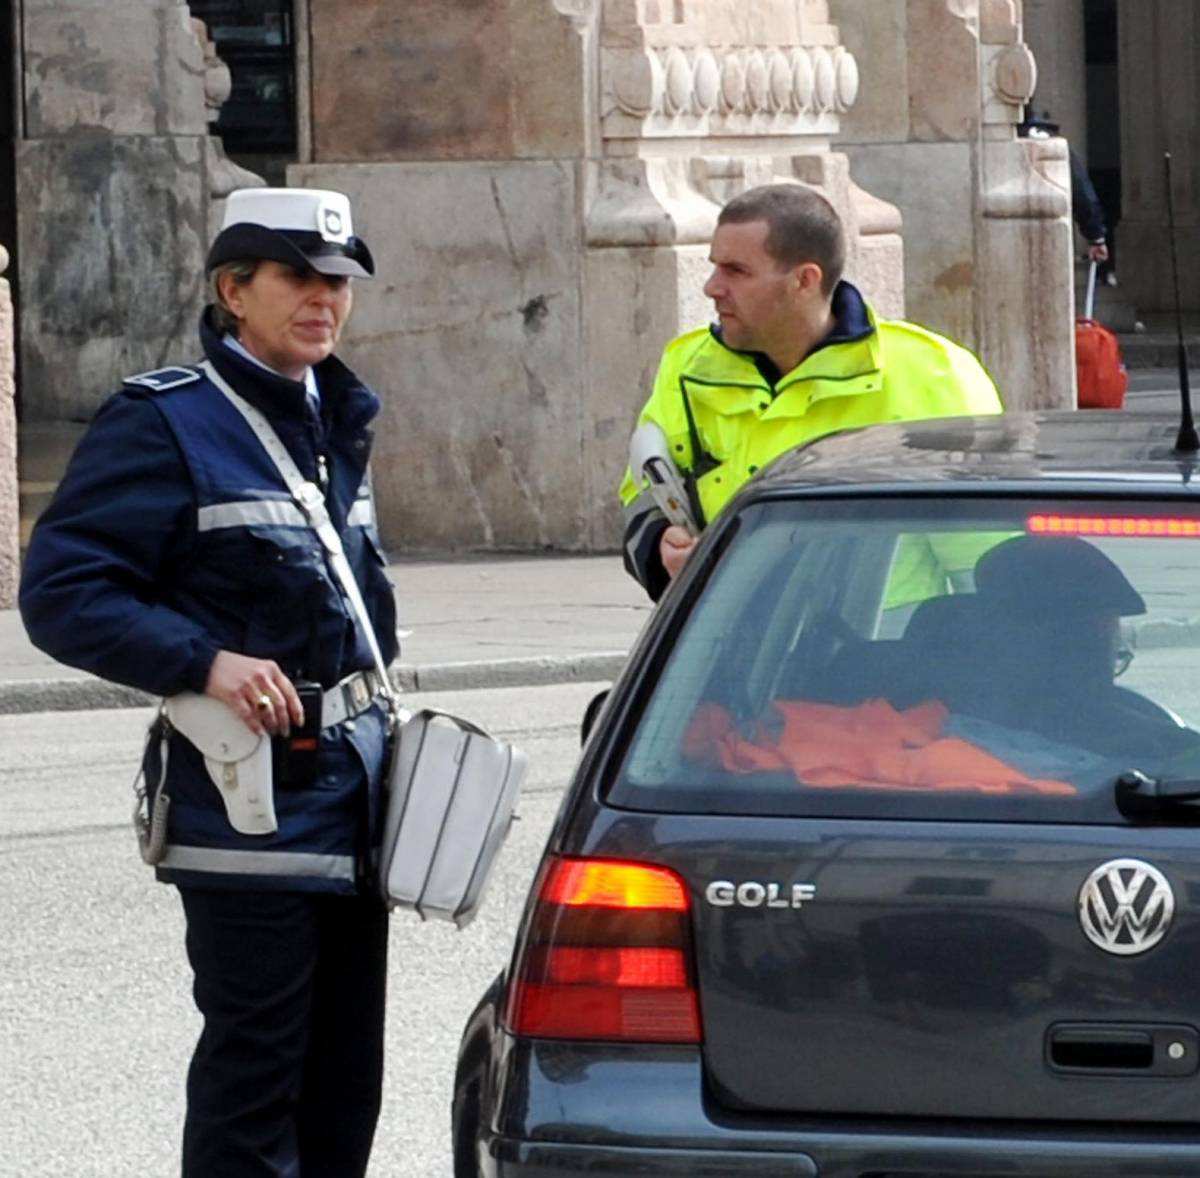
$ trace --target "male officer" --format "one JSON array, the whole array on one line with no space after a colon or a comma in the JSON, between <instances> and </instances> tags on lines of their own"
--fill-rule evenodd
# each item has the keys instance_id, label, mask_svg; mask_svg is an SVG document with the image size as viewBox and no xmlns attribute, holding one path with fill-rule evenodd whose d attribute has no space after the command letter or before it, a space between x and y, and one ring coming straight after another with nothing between
<instances>
[{"instance_id":1,"label":"male officer","mask_svg":"<svg viewBox=\"0 0 1200 1178\"><path fill-rule=\"evenodd\" d=\"M366 1171L381 1095L388 914L370 886L370 862L378 843L387 719L370 645L280 467L246 420L257 412L302 479L298 486L323 500L386 661L396 654L394 601L379 555L366 473L379 398L332 354L352 304L351 280L373 274L371 254L352 230L349 200L340 193L300 189L249 189L233 193L206 264L212 292L198 331L205 361L132 377L98 412L31 539L19 600L32 641L63 661L214 717L206 734L172 710L173 725L157 727L147 765L154 815L144 856L180 892L195 1002L205 1022L188 1074L183 1178L360 1178ZM297 725L305 737L283 745L273 774L264 734L281 741Z\"/></svg>"},{"instance_id":2,"label":"male officer","mask_svg":"<svg viewBox=\"0 0 1200 1178\"><path fill-rule=\"evenodd\" d=\"M714 270L703 289L714 305L720 323L678 336L664 351L651 395L638 420L660 425L676 465L684 474L704 526L761 466L792 447L839 430L882 422L1002 411L996 388L976 358L965 349L919 325L879 319L854 286L841 278L845 257L844 229L832 205L816 192L798 184L775 184L747 190L721 210L709 253ZM690 555L696 538L668 522L640 481L628 471L620 489L626 517L624 556L626 568L656 600ZM888 605L907 605L943 590L947 575L973 566L979 548L969 544L960 561L930 551L899 551ZM938 567L938 559L950 559L950 567Z\"/></svg>"}]
</instances>

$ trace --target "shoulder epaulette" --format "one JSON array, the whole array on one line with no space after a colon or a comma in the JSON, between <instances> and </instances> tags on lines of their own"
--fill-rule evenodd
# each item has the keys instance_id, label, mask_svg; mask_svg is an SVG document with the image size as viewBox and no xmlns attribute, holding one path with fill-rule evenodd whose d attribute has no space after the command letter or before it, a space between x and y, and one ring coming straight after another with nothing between
<instances>
[{"instance_id":1,"label":"shoulder epaulette","mask_svg":"<svg viewBox=\"0 0 1200 1178\"><path fill-rule=\"evenodd\" d=\"M157 392L164 391L199 381L202 375L193 368L180 366L170 366L124 378L124 384L139 386Z\"/></svg>"}]
</instances>

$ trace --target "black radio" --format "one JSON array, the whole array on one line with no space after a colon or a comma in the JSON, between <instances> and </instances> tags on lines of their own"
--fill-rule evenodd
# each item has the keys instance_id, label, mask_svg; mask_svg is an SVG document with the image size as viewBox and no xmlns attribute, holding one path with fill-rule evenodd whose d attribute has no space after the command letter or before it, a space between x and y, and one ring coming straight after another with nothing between
<instances>
[{"instance_id":1,"label":"black radio","mask_svg":"<svg viewBox=\"0 0 1200 1178\"><path fill-rule=\"evenodd\" d=\"M304 710L304 723L299 726L293 725L288 735L275 735L273 743L274 780L279 787L294 789L308 788L315 783L318 773L320 735L322 727L322 706L324 691L319 683L298 681L293 684Z\"/></svg>"}]
</instances>

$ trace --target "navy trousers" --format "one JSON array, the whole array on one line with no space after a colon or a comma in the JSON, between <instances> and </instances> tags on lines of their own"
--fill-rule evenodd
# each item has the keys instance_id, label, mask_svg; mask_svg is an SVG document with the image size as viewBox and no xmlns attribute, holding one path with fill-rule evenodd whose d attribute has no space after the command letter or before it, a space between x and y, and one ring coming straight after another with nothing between
<instances>
[{"instance_id":1,"label":"navy trousers","mask_svg":"<svg viewBox=\"0 0 1200 1178\"><path fill-rule=\"evenodd\" d=\"M213 890L179 888L187 922L186 947L194 975L194 997L205 1023L189 1069L182 1178L361 1178L365 1174L381 1100L388 913L378 900L313 894Z\"/></svg>"}]
</instances>

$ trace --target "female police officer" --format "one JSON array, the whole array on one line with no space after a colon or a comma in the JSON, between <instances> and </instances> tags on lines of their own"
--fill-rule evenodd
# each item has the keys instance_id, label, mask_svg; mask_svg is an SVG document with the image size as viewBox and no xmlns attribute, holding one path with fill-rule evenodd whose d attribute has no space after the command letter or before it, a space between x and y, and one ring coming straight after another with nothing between
<instances>
[{"instance_id":1,"label":"female police officer","mask_svg":"<svg viewBox=\"0 0 1200 1178\"><path fill-rule=\"evenodd\" d=\"M168 698L207 697L225 704L223 747L273 735L276 755L259 781L257 818L238 810L238 780L215 776L194 744L169 726L149 747L148 776L166 823L152 854L159 878L179 886L196 1002L205 1022L188 1076L183 1172L186 1178L363 1175L380 1104L387 919L366 881L378 824L387 721L368 638L332 574L324 549L293 502L282 474L237 407L238 396L263 414L305 480L320 488L387 661L396 656L394 604L377 545L366 471L378 398L332 355L352 303L350 279L373 274L372 255L352 231L349 201L339 193L297 189L251 189L233 193L207 261L213 295L199 328L205 363L133 376L98 412L32 537L21 588L21 612L34 643L64 662ZM308 750L291 736L312 731Z\"/></svg>"}]
</instances>

